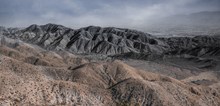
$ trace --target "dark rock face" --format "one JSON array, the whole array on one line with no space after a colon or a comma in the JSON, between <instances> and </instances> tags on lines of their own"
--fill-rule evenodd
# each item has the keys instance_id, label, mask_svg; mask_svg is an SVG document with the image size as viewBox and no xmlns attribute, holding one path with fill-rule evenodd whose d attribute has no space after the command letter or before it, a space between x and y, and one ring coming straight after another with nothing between
<instances>
[{"instance_id":1,"label":"dark rock face","mask_svg":"<svg viewBox=\"0 0 220 106\"><path fill-rule=\"evenodd\" d=\"M220 37L208 36L199 36L191 38L192 37L181 37L161 38L157 38L149 34L134 30L118 28L111 27L103 28L95 26L91 26L75 30L70 28L65 27L61 25L51 24L44 25L32 25L27 28L21 29L11 28L7 28L1 27L0 30L1 34L11 38L18 38L22 40L27 42L36 44L42 47L49 49L57 49L55 50L64 49L76 53L89 54L93 53L100 54L105 54L109 55L133 53L157 54L161 55L162 54L188 54L196 56L201 55L205 55L207 51L207 53L214 55L218 55L220 44Z\"/></svg>"},{"instance_id":2,"label":"dark rock face","mask_svg":"<svg viewBox=\"0 0 220 106\"><path fill-rule=\"evenodd\" d=\"M71 29L60 25L50 24L45 24L47 25L42 25L40 26L36 25L32 25L27 28L21 30L13 31L15 32L10 32L10 30L4 32L4 35L6 35L12 38L18 38L24 41L36 44L45 48L50 49L65 49L75 53L79 53L88 54L92 53L105 54L118 54L132 52L150 52L161 53L166 49L166 45L160 40L146 33L141 32L133 30L125 29L110 27L104 28L92 26L87 27L76 30Z\"/></svg>"},{"instance_id":3,"label":"dark rock face","mask_svg":"<svg viewBox=\"0 0 220 106\"><path fill-rule=\"evenodd\" d=\"M51 24L44 25L32 25L27 28L21 29L12 28L8 28L0 27L1 36L2 35L12 38L17 38L23 41L38 45L44 48L51 50L66 50L73 53L82 54L100 54L107 55L112 57L121 58L128 58L153 60L157 59L161 60L171 56L172 58L176 56L182 56L182 58L199 63L199 67L215 67L219 63L220 57L220 37L216 36L207 36L185 37L157 38L146 33L134 30L118 28L110 27L103 28L95 26L91 26L82 28L75 30L61 25ZM211 64L201 66L200 63L210 63L211 60Z\"/></svg>"}]
</instances>

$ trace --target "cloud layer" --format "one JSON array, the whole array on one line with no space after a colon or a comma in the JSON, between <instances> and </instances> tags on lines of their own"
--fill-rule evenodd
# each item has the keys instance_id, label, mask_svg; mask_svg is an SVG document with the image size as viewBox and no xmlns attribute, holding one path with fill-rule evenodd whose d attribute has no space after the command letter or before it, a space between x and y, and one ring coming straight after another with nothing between
<instances>
[{"instance_id":1,"label":"cloud layer","mask_svg":"<svg viewBox=\"0 0 220 106\"><path fill-rule=\"evenodd\" d=\"M220 11L220 0L0 0L0 25L4 26L17 27L23 27L27 26L31 24L40 24L53 23L60 24L71 27L76 28L83 27L91 25L104 26L113 26L120 27L137 28L141 28L145 26L150 22L159 18L177 14L187 14L195 12L204 11Z\"/></svg>"}]
</instances>

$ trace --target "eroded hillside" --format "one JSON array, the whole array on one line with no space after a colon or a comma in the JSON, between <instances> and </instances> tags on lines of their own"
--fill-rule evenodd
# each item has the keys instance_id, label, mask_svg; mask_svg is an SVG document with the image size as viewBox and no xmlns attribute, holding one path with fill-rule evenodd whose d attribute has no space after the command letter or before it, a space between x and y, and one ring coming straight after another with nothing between
<instances>
[{"instance_id":1,"label":"eroded hillside","mask_svg":"<svg viewBox=\"0 0 220 106\"><path fill-rule=\"evenodd\" d=\"M0 45L0 51L1 55L0 60L0 104L3 105L96 105L104 106L109 105L138 105L159 106L163 105L168 106L199 105L220 106L220 86L217 74L209 74L206 79L213 81L207 85L202 82L192 82L200 79L201 81L205 74L200 74L195 77L190 77L180 80L178 80L168 76L155 73L151 70L139 70L128 65L119 60L109 59L111 60L105 61L101 60L93 62L91 60L80 55L75 55L67 51L60 50L60 51L47 50L35 45L29 44L21 41L8 38L4 38L4 42Z\"/></svg>"}]
</instances>

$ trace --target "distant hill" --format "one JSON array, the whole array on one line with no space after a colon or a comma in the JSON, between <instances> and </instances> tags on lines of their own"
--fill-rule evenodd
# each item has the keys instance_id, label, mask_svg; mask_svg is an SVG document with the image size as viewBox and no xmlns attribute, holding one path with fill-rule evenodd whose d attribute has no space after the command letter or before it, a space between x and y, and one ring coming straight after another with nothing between
<instances>
[{"instance_id":1,"label":"distant hill","mask_svg":"<svg viewBox=\"0 0 220 106\"><path fill-rule=\"evenodd\" d=\"M220 11L211 12L205 11L206 12L191 13L193 14L178 16L174 16L169 19L171 19L170 21L178 22L176 24L190 25L194 26L192 25L196 26L197 25L212 26L216 26L220 27Z\"/></svg>"},{"instance_id":2,"label":"distant hill","mask_svg":"<svg viewBox=\"0 0 220 106\"><path fill-rule=\"evenodd\" d=\"M147 27L148 31L155 31L164 33L169 34L188 35L219 35L220 33L220 11L213 11L215 12L208 11L204 11L202 12L194 13L186 15L178 15L170 16L154 23L153 25Z\"/></svg>"}]
</instances>

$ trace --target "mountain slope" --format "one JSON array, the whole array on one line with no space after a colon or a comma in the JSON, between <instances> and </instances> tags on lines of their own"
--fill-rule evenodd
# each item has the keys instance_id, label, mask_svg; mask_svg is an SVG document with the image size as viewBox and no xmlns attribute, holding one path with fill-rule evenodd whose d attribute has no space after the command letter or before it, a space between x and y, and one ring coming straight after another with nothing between
<instances>
[{"instance_id":1,"label":"mountain slope","mask_svg":"<svg viewBox=\"0 0 220 106\"><path fill-rule=\"evenodd\" d=\"M159 40L158 40L150 35L145 33L133 30L117 28L110 27L106 28L91 26L75 30L59 25L52 24L48 24L46 25L42 25L40 26L36 25L32 25L27 28L13 32L9 31L11 30L6 31L3 35L7 35L9 37L14 38L18 38L24 41L36 44L45 48L50 49L58 49L56 50L63 49L77 53L86 53L113 54L117 54L129 52L139 52L144 49L144 52L148 52L156 48L157 48L157 50L161 52L161 50L166 49L162 46L166 46Z\"/></svg>"},{"instance_id":2,"label":"mountain slope","mask_svg":"<svg viewBox=\"0 0 220 106\"><path fill-rule=\"evenodd\" d=\"M220 46L220 36L207 36L185 37L178 37L162 38L158 38L149 34L135 30L111 27L103 28L95 26L91 26L74 30L61 25L51 24L47 24L45 25L32 25L26 28L21 29L15 28L1 28L1 33L3 37L7 37L15 39L19 39L28 43L35 44L48 50L62 50L70 52L75 54L88 55L93 55L100 54L116 58L128 58L148 60L157 60L162 61L166 60L165 63L169 62L185 67L182 63L178 63L178 60L181 59L186 63L193 62L193 64L188 64L197 68L210 68L215 70L219 70L219 58L220 54L219 50Z\"/></svg>"},{"instance_id":3,"label":"mountain slope","mask_svg":"<svg viewBox=\"0 0 220 106\"><path fill-rule=\"evenodd\" d=\"M218 82L208 86L202 86L185 81L176 80L176 79L162 75L135 69L118 60L105 62L101 61L97 62L89 62L82 58L67 53L64 56L63 53L48 51L33 45L27 44L23 42L17 43L12 40L10 45L1 45L0 50L1 51L0 64L0 104L3 105L97 105L101 106L112 105L146 105L155 106L162 105L166 106L199 105L205 105L216 106L220 105L220 95ZM38 58L38 62L34 63L25 60L30 57ZM15 43L16 43L16 46L10 46ZM45 64L48 60L50 64ZM7 42L10 39L6 39ZM83 62L79 62L80 59Z\"/></svg>"},{"instance_id":4,"label":"mountain slope","mask_svg":"<svg viewBox=\"0 0 220 106\"><path fill-rule=\"evenodd\" d=\"M219 36L213 36L184 37L158 38L145 33L133 30L117 28L104 28L92 26L75 30L60 25L50 24L46 25L31 25L30 27L22 29L6 28L1 28L0 49L0 105L96 105L104 106L109 105L128 105L171 106L197 105L202 106L210 105L211 106L220 106L219 64ZM132 67L136 61L141 63L140 59L144 63L149 62L149 64L143 64L144 67L140 66ZM131 66L127 65L127 59L135 59L134 63L130 63ZM96 59L96 57L101 57L106 56L104 59ZM116 59L121 58L124 62ZM89 58L90 54L92 58Z\"/></svg>"}]
</instances>

